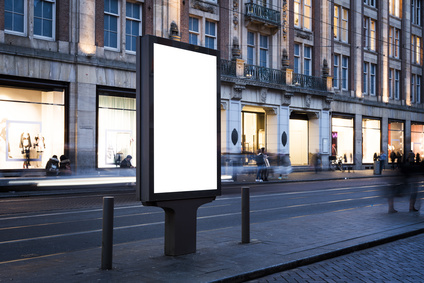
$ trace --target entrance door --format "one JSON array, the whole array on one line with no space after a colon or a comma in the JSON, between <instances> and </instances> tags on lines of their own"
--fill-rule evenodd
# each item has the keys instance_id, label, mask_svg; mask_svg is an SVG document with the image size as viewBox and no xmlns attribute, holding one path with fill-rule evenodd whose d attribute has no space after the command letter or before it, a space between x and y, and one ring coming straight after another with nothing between
<instances>
[{"instance_id":1,"label":"entrance door","mask_svg":"<svg viewBox=\"0 0 424 283\"><path fill-rule=\"evenodd\" d=\"M255 153L259 149L265 146L266 142L265 137L265 114L263 113L246 112L242 112L242 132L243 130L242 137L243 137L242 142L242 148L243 152L251 152Z\"/></svg>"},{"instance_id":2,"label":"entrance door","mask_svg":"<svg viewBox=\"0 0 424 283\"><path fill-rule=\"evenodd\" d=\"M289 135L290 157L292 165L296 165L300 166L304 165L308 165L308 142L309 138L308 131L308 120L304 120L290 119L289 123L289 127L290 131Z\"/></svg>"}]
</instances>

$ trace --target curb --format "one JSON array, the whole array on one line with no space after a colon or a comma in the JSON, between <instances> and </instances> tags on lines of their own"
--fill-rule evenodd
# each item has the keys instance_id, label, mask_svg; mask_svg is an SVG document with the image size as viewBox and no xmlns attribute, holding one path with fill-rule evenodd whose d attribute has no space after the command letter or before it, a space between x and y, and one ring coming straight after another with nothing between
<instances>
[{"instance_id":1,"label":"curb","mask_svg":"<svg viewBox=\"0 0 424 283\"><path fill-rule=\"evenodd\" d=\"M225 283L244 282L257 279L273 274L282 272L311 264L330 259L374 247L392 242L414 236L424 233L424 228L413 231L411 231L396 235L356 245L351 246L326 253L314 256L308 257L293 261L285 263L275 265L261 269L251 271L233 276L220 279L215 281L211 281L211 283Z\"/></svg>"}]
</instances>

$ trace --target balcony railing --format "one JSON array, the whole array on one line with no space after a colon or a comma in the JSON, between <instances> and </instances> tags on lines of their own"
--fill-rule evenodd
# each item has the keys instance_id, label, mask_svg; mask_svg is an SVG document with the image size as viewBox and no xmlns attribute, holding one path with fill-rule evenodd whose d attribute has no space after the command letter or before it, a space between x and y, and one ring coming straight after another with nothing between
<instances>
[{"instance_id":1,"label":"balcony railing","mask_svg":"<svg viewBox=\"0 0 424 283\"><path fill-rule=\"evenodd\" d=\"M320 77L316 77L295 73L293 73L292 78L292 83L294 86L298 86L304 88L314 89L324 91L328 90L327 89L327 81L324 79Z\"/></svg>"},{"instance_id":2,"label":"balcony railing","mask_svg":"<svg viewBox=\"0 0 424 283\"><path fill-rule=\"evenodd\" d=\"M285 85L286 83L286 72L281 70L272 69L264 67L253 65L244 64L244 76L248 79L262 82L276 84Z\"/></svg>"},{"instance_id":3,"label":"balcony railing","mask_svg":"<svg viewBox=\"0 0 424 283\"><path fill-rule=\"evenodd\" d=\"M221 75L225 76L229 76L236 77L236 62L234 61L232 61L221 59L220 66Z\"/></svg>"},{"instance_id":4,"label":"balcony railing","mask_svg":"<svg viewBox=\"0 0 424 283\"><path fill-rule=\"evenodd\" d=\"M244 79L260 82L273 84L284 85L288 84L293 86L323 91L327 91L327 81L325 78L317 77L294 73L283 70L273 69L268 68L255 65L244 64L243 74L237 74L236 66L237 62L221 59L220 69L222 76L238 77L239 76Z\"/></svg>"},{"instance_id":5,"label":"balcony railing","mask_svg":"<svg viewBox=\"0 0 424 283\"><path fill-rule=\"evenodd\" d=\"M246 17L252 18L264 22L272 24L278 27L281 25L281 13L278 11L271 9L265 7L257 4L251 3L247 3L245 4L246 8Z\"/></svg>"}]
</instances>

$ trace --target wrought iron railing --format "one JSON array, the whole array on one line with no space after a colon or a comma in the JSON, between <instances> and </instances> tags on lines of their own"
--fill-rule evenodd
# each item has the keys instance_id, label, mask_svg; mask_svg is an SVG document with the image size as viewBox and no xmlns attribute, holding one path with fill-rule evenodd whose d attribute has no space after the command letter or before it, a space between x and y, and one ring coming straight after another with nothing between
<instances>
[{"instance_id":1,"label":"wrought iron railing","mask_svg":"<svg viewBox=\"0 0 424 283\"><path fill-rule=\"evenodd\" d=\"M236 62L234 61L232 61L221 59L220 67L221 75L225 76L229 76L236 77Z\"/></svg>"},{"instance_id":2,"label":"wrought iron railing","mask_svg":"<svg viewBox=\"0 0 424 283\"><path fill-rule=\"evenodd\" d=\"M312 89L326 91L327 89L327 84L326 80L320 77L315 77L296 73L292 73L292 84L295 86L299 86L299 87Z\"/></svg>"},{"instance_id":3,"label":"wrought iron railing","mask_svg":"<svg viewBox=\"0 0 424 283\"><path fill-rule=\"evenodd\" d=\"M251 3L247 3L245 4L246 8L246 16L249 17L255 18L261 20L271 23L277 26L281 26L281 14L279 11L267 8L263 6L257 4Z\"/></svg>"},{"instance_id":4,"label":"wrought iron railing","mask_svg":"<svg viewBox=\"0 0 424 283\"><path fill-rule=\"evenodd\" d=\"M244 64L244 76L249 79L262 82L277 84L285 85L286 83L286 72L281 70L274 69L253 65Z\"/></svg>"}]
</instances>

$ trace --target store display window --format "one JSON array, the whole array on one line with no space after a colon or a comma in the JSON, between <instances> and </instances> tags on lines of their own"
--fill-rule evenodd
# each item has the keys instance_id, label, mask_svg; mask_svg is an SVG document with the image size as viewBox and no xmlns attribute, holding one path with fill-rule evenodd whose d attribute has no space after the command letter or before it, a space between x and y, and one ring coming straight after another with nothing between
<instances>
[{"instance_id":1,"label":"store display window","mask_svg":"<svg viewBox=\"0 0 424 283\"><path fill-rule=\"evenodd\" d=\"M133 156L131 162L134 167L136 163L136 100L135 95L132 97L105 95L100 94L98 97L98 168L110 168L119 167L121 161L129 155Z\"/></svg>"},{"instance_id":2,"label":"store display window","mask_svg":"<svg viewBox=\"0 0 424 283\"><path fill-rule=\"evenodd\" d=\"M389 162L393 162L390 158L392 152L396 152L396 155L399 155L403 156L404 142L404 124L403 122L399 122L389 121L388 128L388 151L387 153L389 158Z\"/></svg>"},{"instance_id":3,"label":"store display window","mask_svg":"<svg viewBox=\"0 0 424 283\"><path fill-rule=\"evenodd\" d=\"M411 148L416 156L418 153L420 156L420 160L422 160L424 156L424 125L422 124L416 124L412 123L411 126Z\"/></svg>"},{"instance_id":4,"label":"store display window","mask_svg":"<svg viewBox=\"0 0 424 283\"><path fill-rule=\"evenodd\" d=\"M374 154L380 155L381 151L381 122L380 120L364 118L362 121L362 133L363 139L362 150L363 156L362 163L374 163Z\"/></svg>"},{"instance_id":5,"label":"store display window","mask_svg":"<svg viewBox=\"0 0 424 283\"><path fill-rule=\"evenodd\" d=\"M47 86L41 90L0 86L0 170L9 169L44 169L47 162L52 155L60 156L64 154L65 130L65 91L58 90L56 87L54 91L49 91Z\"/></svg>"},{"instance_id":6,"label":"store display window","mask_svg":"<svg viewBox=\"0 0 424 283\"><path fill-rule=\"evenodd\" d=\"M332 156L341 157L343 158L343 162L353 164L354 162L354 122L353 118L333 117L332 120L332 127L331 142L332 140L331 154Z\"/></svg>"}]
</instances>

